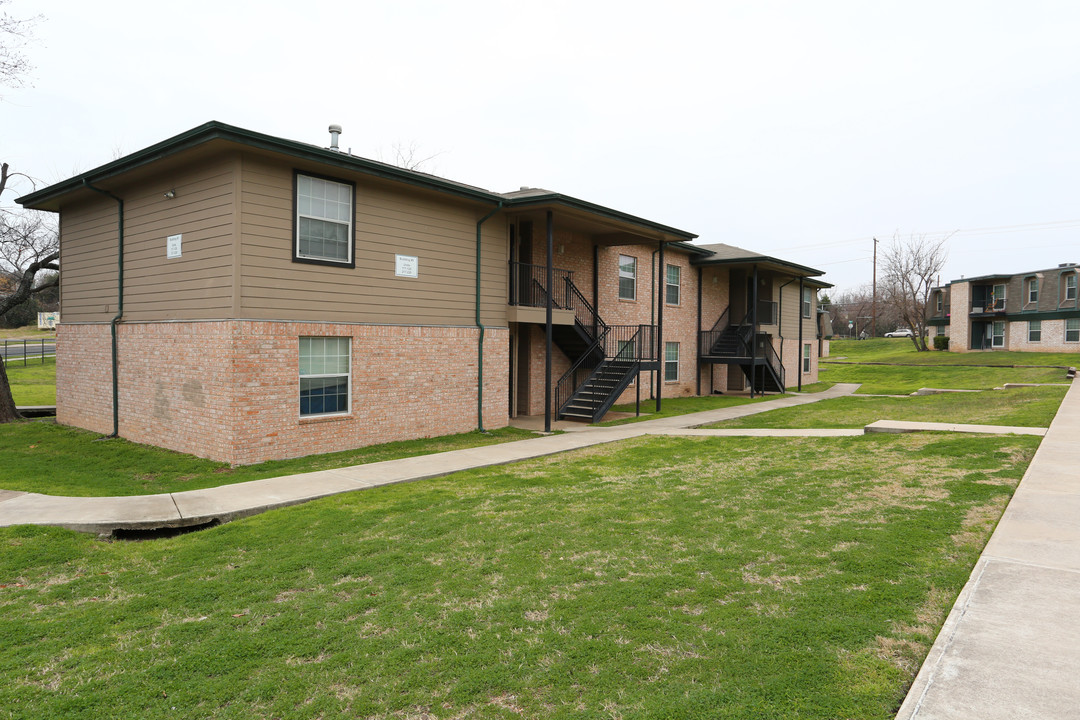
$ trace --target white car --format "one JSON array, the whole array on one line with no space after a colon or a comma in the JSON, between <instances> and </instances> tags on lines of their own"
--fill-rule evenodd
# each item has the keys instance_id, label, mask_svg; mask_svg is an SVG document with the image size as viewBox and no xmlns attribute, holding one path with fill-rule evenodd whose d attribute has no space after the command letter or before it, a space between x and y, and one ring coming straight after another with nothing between
<instances>
[{"instance_id":1,"label":"white car","mask_svg":"<svg viewBox=\"0 0 1080 720\"><path fill-rule=\"evenodd\" d=\"M901 328L894 331L887 333L883 336L886 338L909 338L915 336L911 329L907 328Z\"/></svg>"}]
</instances>

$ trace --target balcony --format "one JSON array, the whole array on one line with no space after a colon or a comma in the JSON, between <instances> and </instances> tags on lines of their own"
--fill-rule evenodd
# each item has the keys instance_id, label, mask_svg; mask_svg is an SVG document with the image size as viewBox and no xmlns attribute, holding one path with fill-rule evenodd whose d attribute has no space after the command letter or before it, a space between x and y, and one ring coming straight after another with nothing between
<instances>
[{"instance_id":1,"label":"balcony","mask_svg":"<svg viewBox=\"0 0 1080 720\"><path fill-rule=\"evenodd\" d=\"M997 299L991 298L986 300L974 300L971 305L971 316L1005 315L1006 311L1006 298Z\"/></svg>"}]
</instances>

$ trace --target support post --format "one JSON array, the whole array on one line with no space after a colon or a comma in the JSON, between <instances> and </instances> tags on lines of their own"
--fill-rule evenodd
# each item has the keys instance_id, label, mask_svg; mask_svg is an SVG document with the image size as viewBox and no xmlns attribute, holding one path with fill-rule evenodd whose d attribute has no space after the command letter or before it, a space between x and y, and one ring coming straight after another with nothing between
<instances>
[{"instance_id":1,"label":"support post","mask_svg":"<svg viewBox=\"0 0 1080 720\"><path fill-rule=\"evenodd\" d=\"M750 382L751 388L750 397L754 399L755 393L755 388L757 360L758 311L758 266L755 264L753 268L752 280L753 286L750 296L751 308L751 326L752 331L751 344L751 375Z\"/></svg>"},{"instance_id":2,"label":"support post","mask_svg":"<svg viewBox=\"0 0 1080 720\"><path fill-rule=\"evenodd\" d=\"M657 378L655 393L656 400L655 409L657 413L661 412L662 396L666 358L663 340L663 312L665 296L664 285L666 279L665 250L666 242L660 240L658 261L659 267L655 291L657 295L657 327L656 350L658 363Z\"/></svg>"},{"instance_id":3,"label":"support post","mask_svg":"<svg viewBox=\"0 0 1080 720\"><path fill-rule=\"evenodd\" d=\"M552 396L552 354L553 332L553 316L552 291L554 279L553 262L553 212L549 209L546 213L546 287L545 354L545 432L551 432L552 420L552 410L551 406Z\"/></svg>"}]
</instances>

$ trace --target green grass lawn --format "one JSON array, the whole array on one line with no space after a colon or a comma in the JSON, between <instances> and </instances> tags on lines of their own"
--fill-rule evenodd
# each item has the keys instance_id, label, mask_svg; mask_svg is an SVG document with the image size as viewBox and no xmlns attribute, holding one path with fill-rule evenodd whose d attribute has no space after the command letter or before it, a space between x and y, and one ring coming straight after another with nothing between
<instances>
[{"instance_id":1,"label":"green grass lawn","mask_svg":"<svg viewBox=\"0 0 1080 720\"><path fill-rule=\"evenodd\" d=\"M1066 387L1039 387L969 393L955 393L910 397L870 397L855 395L825 400L813 404L782 409L708 425L715 428L859 428L879 420L891 420L1006 425L1029 427L1048 427L1067 391Z\"/></svg>"},{"instance_id":2,"label":"green grass lawn","mask_svg":"<svg viewBox=\"0 0 1080 720\"><path fill-rule=\"evenodd\" d=\"M53 330L39 330L36 325L29 325L18 328L0 328L0 340L7 339L39 339L43 338L48 339L54 339L57 333Z\"/></svg>"},{"instance_id":3,"label":"green grass lawn","mask_svg":"<svg viewBox=\"0 0 1080 720\"><path fill-rule=\"evenodd\" d=\"M9 364L5 368L13 398L17 406L27 406L56 405L55 358L47 357L44 362L31 360L24 366L21 362Z\"/></svg>"},{"instance_id":4,"label":"green grass lawn","mask_svg":"<svg viewBox=\"0 0 1080 720\"><path fill-rule=\"evenodd\" d=\"M980 353L916 352L908 339L875 339L862 341L832 341L829 358L823 358L819 366L819 379L823 381L862 383L859 394L909 394L923 387L960 389L991 389L1007 383L1060 383L1066 381L1064 369L1029 367L1007 367L1013 365L1074 365L1079 358L1073 353L1030 353L1008 352ZM996 367L975 367L991 363ZM881 365L853 363L892 363Z\"/></svg>"},{"instance_id":5,"label":"green grass lawn","mask_svg":"<svg viewBox=\"0 0 1080 720\"><path fill-rule=\"evenodd\" d=\"M197 489L284 475L322 470L505 442L535 437L534 433L513 428L503 428L484 433L472 432L433 438L387 443L340 452L231 468L226 464L120 439L101 440L101 434L41 421L22 421L0 426L0 457L4 458L0 473L0 489L70 496L121 496L163 493Z\"/></svg>"},{"instance_id":6,"label":"green grass lawn","mask_svg":"<svg viewBox=\"0 0 1080 720\"><path fill-rule=\"evenodd\" d=\"M887 339L878 338L866 340L833 340L830 344L830 356L822 361L840 360L844 356L847 360L860 362L915 363L929 365L1033 365L1076 366L1080 358L1077 353L1018 352L1012 351L975 352L964 353L933 351L920 353L916 351L910 339L904 338Z\"/></svg>"},{"instance_id":7,"label":"green grass lawn","mask_svg":"<svg viewBox=\"0 0 1080 720\"><path fill-rule=\"evenodd\" d=\"M1036 438L922 435L782 439L641 438L564 455L328 498L172 539L109 544L63 530L27 527L0 529L0 707L7 718L131 717L298 718L721 718L889 719L894 712L1037 445Z\"/></svg>"}]
</instances>

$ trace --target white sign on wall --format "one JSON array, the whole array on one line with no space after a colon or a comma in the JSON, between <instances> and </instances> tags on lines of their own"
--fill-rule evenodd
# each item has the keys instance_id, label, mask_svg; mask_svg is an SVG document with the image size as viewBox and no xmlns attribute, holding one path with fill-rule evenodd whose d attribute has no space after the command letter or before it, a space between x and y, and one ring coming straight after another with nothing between
<instances>
[{"instance_id":1,"label":"white sign on wall","mask_svg":"<svg viewBox=\"0 0 1080 720\"><path fill-rule=\"evenodd\" d=\"M418 278L418 257L396 254L395 274L399 277L403 277Z\"/></svg>"},{"instance_id":2,"label":"white sign on wall","mask_svg":"<svg viewBox=\"0 0 1080 720\"><path fill-rule=\"evenodd\" d=\"M167 236L167 259L177 258L181 257L182 235L181 234Z\"/></svg>"}]
</instances>

